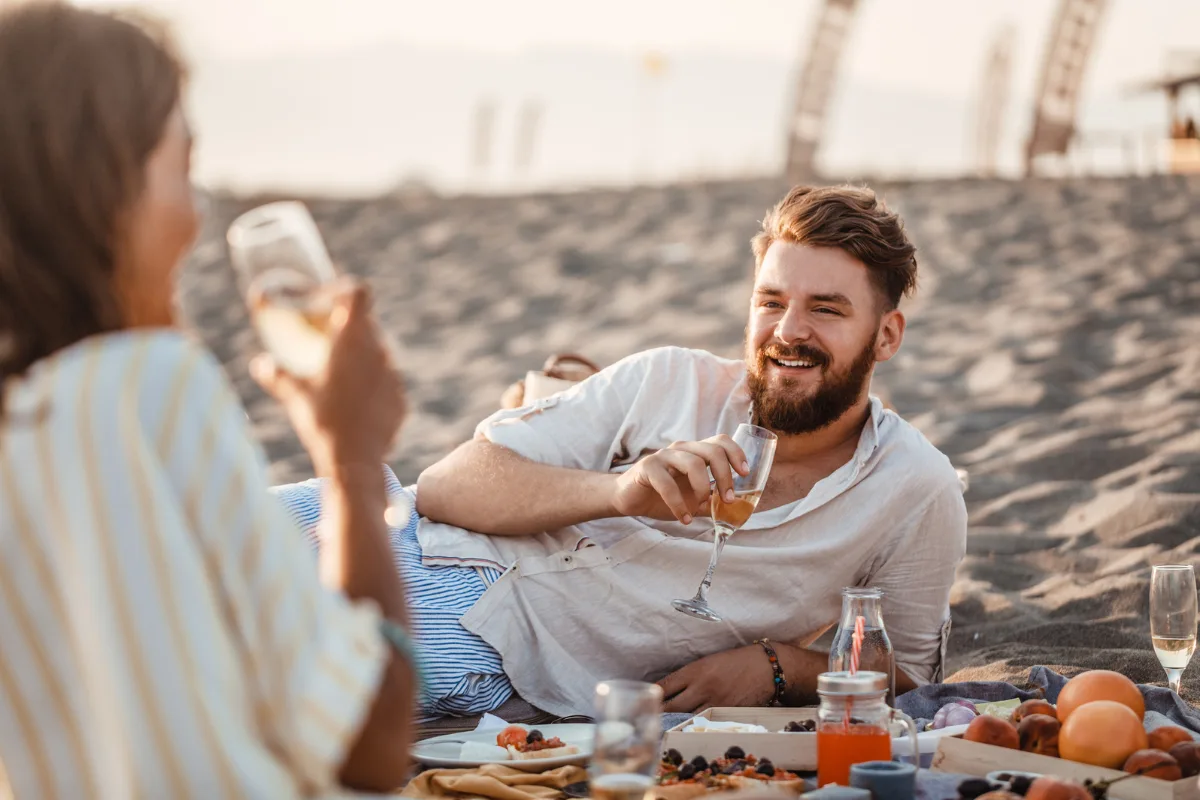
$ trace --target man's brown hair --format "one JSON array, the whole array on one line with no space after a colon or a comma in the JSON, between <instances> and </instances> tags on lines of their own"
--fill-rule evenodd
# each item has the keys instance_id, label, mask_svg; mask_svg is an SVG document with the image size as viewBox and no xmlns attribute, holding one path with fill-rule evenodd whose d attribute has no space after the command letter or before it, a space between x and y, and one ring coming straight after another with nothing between
<instances>
[{"instance_id":1,"label":"man's brown hair","mask_svg":"<svg viewBox=\"0 0 1200 800\"><path fill-rule=\"evenodd\" d=\"M912 294L916 286L917 272L916 249L907 237L902 221L870 189L847 186L825 187L796 186L766 214L760 231L751 241L758 270L771 243L782 241L815 247L837 247L866 265L873 282L892 310L896 308L903 296Z\"/></svg>"},{"instance_id":2,"label":"man's brown hair","mask_svg":"<svg viewBox=\"0 0 1200 800\"><path fill-rule=\"evenodd\" d=\"M161 139L182 91L183 68L161 29L148 20L129 20L56 2L28 2L0 12L0 382L26 371L34 362L90 336L122 328L123 318L112 279L126 241L128 213L142 191L145 164Z\"/></svg>"}]
</instances>

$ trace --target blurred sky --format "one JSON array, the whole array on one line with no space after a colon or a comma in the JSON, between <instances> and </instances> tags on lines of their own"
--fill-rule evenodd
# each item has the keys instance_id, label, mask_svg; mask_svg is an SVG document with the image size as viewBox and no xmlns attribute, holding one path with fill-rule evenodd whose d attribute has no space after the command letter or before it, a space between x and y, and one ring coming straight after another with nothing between
<instances>
[{"instance_id":1,"label":"blurred sky","mask_svg":"<svg viewBox=\"0 0 1200 800\"><path fill-rule=\"evenodd\" d=\"M204 181L241 188L314 188L353 192L381 190L406 177L420 176L450 188L535 186L627 181L775 169L782 157L788 90L818 4L815 0L610 0L593 4L552 0L145 0L173 22L193 65L192 110L201 139L197 170ZM1052 0L862 0L828 125L821 163L835 172L941 174L968 171L973 165L971 132L985 52L1003 25L1016 28L1015 65L1001 163L1014 171L1030 117L1030 104L1056 2ZM1111 0L1086 84L1083 130L1137 134L1148 145L1152 130L1165 125L1165 106L1158 97L1128 98L1123 91L1130 83L1162 72L1171 51L1200 55L1200 0ZM520 107L536 101L543 113L534 162L526 175L512 167L513 136ZM474 108L486 98L497 110L492 166L485 172L472 168L470 129ZM663 52L667 69L655 80L638 71L646 52Z\"/></svg>"}]
</instances>

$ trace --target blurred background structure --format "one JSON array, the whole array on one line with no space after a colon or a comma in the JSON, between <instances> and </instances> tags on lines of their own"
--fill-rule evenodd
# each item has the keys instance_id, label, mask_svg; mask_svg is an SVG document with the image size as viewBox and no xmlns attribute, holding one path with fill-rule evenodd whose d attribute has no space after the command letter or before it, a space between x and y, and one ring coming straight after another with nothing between
<instances>
[{"instance_id":1,"label":"blurred background structure","mask_svg":"<svg viewBox=\"0 0 1200 800\"><path fill-rule=\"evenodd\" d=\"M1168 170L1176 161L1165 122L1169 97L1179 97L1181 117L1197 104L1187 89L1132 92L1130 87L1182 78L1170 54L1200 51L1200 4L1192 0L1015 0L1001 4L962 3L957 0L742 0L617 0L592 9L541 0L427 2L423 0L136 0L175 21L195 70L191 101L201 134L197 174L206 185L240 191L316 191L358 195L424 183L441 191L500 192L803 173L850 178L925 178L985 174L1142 174Z\"/></svg>"}]
</instances>

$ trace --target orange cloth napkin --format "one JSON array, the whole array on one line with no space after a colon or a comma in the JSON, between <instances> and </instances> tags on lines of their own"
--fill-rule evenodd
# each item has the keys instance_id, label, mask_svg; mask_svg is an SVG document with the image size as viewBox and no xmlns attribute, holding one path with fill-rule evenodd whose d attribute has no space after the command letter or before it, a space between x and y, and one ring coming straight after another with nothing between
<instances>
[{"instance_id":1,"label":"orange cloth napkin","mask_svg":"<svg viewBox=\"0 0 1200 800\"><path fill-rule=\"evenodd\" d=\"M434 769L421 773L410 782L401 793L402 797L421 798L486 798L490 800L557 800L566 796L560 791L566 785L587 780L587 770L577 766L566 766L539 773L529 773L499 764L486 764L474 769Z\"/></svg>"}]
</instances>

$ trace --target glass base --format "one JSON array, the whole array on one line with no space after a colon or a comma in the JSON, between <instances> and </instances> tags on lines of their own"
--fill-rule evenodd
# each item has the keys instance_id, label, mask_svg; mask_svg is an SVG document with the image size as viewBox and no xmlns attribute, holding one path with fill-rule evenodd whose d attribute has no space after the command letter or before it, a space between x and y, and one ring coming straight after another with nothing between
<instances>
[{"instance_id":1,"label":"glass base","mask_svg":"<svg viewBox=\"0 0 1200 800\"><path fill-rule=\"evenodd\" d=\"M694 598L686 600L679 599L672 601L672 606L678 611L693 617L715 622L722 622L723 618L704 602Z\"/></svg>"}]
</instances>

